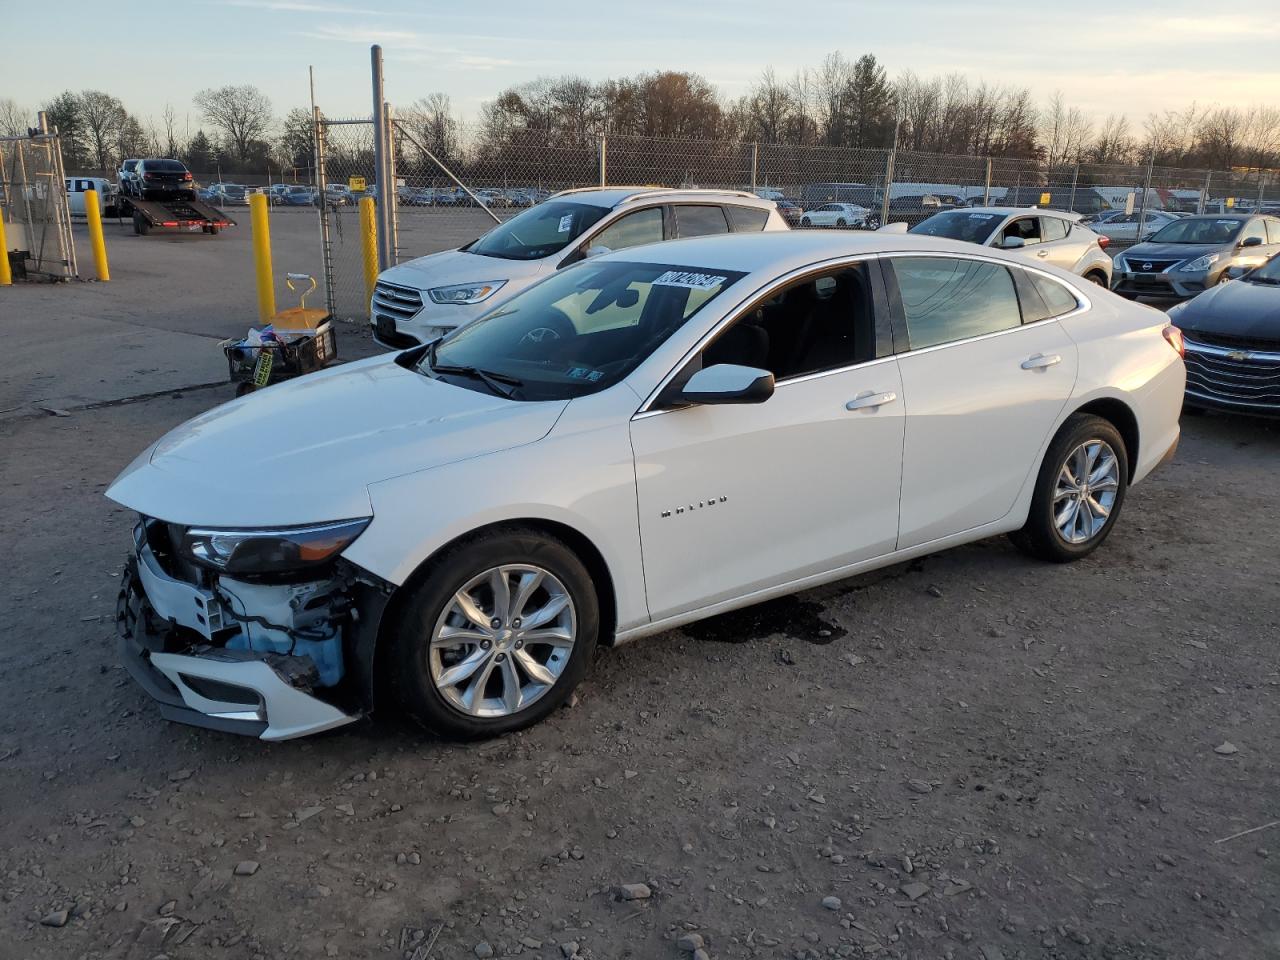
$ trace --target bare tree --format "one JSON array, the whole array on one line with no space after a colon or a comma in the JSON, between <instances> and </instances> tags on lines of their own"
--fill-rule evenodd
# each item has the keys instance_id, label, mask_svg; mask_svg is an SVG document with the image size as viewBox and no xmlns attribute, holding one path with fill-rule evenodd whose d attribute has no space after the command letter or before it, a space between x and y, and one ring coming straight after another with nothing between
<instances>
[{"instance_id":1,"label":"bare tree","mask_svg":"<svg viewBox=\"0 0 1280 960\"><path fill-rule=\"evenodd\" d=\"M182 150L177 131L177 121L176 112L171 104L166 103L162 116L164 131L164 156L169 157L178 157Z\"/></svg>"},{"instance_id":2,"label":"bare tree","mask_svg":"<svg viewBox=\"0 0 1280 960\"><path fill-rule=\"evenodd\" d=\"M99 171L106 171L112 167L113 149L121 139L121 132L129 116L120 100L102 91L86 90L79 95L80 115L83 121L87 142Z\"/></svg>"},{"instance_id":3,"label":"bare tree","mask_svg":"<svg viewBox=\"0 0 1280 960\"><path fill-rule=\"evenodd\" d=\"M200 90L193 99L207 122L224 134L237 159L243 163L250 157L252 145L264 139L272 122L271 101L253 85L227 85L217 89Z\"/></svg>"},{"instance_id":4,"label":"bare tree","mask_svg":"<svg viewBox=\"0 0 1280 960\"><path fill-rule=\"evenodd\" d=\"M1067 108L1060 90L1052 96L1048 105L1041 113L1040 142L1044 150L1046 164L1051 168L1080 161L1089 141L1093 126L1078 108Z\"/></svg>"},{"instance_id":5,"label":"bare tree","mask_svg":"<svg viewBox=\"0 0 1280 960\"><path fill-rule=\"evenodd\" d=\"M25 135L29 127L34 125L34 114L21 106L11 98L5 97L0 99L0 136L20 136Z\"/></svg>"}]
</instances>

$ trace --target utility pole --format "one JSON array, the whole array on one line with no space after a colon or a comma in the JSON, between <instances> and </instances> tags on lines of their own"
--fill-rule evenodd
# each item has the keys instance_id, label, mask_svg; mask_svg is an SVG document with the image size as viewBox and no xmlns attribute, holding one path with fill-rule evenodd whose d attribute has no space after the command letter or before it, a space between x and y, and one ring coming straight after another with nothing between
<instances>
[{"instance_id":1,"label":"utility pole","mask_svg":"<svg viewBox=\"0 0 1280 960\"><path fill-rule=\"evenodd\" d=\"M376 245L379 271L388 269L392 264L391 210L389 204L394 202L394 185L388 184L390 138L387 128L387 112L384 89L382 50L380 45L371 45L372 97L375 157L377 238Z\"/></svg>"}]
</instances>

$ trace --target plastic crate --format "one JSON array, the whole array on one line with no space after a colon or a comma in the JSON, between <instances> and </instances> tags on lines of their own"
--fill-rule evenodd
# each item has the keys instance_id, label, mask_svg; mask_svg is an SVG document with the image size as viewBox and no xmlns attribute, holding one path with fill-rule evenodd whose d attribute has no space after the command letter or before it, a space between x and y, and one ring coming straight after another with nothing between
<instances>
[{"instance_id":1,"label":"plastic crate","mask_svg":"<svg viewBox=\"0 0 1280 960\"><path fill-rule=\"evenodd\" d=\"M232 382L260 387L306 374L332 363L337 357L336 335L331 323L327 320L318 327L313 335L299 335L285 342L263 344L259 346L246 346L237 341L225 341L222 346L228 362L229 377Z\"/></svg>"}]
</instances>

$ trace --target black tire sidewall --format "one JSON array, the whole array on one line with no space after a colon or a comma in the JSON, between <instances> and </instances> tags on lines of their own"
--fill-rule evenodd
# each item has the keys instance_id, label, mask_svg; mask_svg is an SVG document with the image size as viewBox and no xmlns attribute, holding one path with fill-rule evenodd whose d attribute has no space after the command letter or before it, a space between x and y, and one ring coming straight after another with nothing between
<instances>
[{"instance_id":1,"label":"black tire sidewall","mask_svg":"<svg viewBox=\"0 0 1280 960\"><path fill-rule=\"evenodd\" d=\"M1039 558L1055 562L1068 562L1083 558L1094 551L1107 539L1119 518L1127 493L1129 473L1128 452L1120 433L1111 422L1095 415L1077 413L1068 418L1048 447L1038 475L1026 525L1012 538L1019 547ZM1063 539L1054 522L1052 497L1057 485L1057 479L1067 456L1081 444L1092 439L1104 440L1110 445L1118 460L1119 485L1107 522L1098 534L1083 544L1072 544Z\"/></svg>"},{"instance_id":2,"label":"black tire sidewall","mask_svg":"<svg viewBox=\"0 0 1280 960\"><path fill-rule=\"evenodd\" d=\"M461 543L443 552L410 586L393 624L384 663L392 692L406 713L434 732L458 739L480 739L510 732L536 724L563 703L586 674L592 662L599 637L599 605L592 579L585 566L567 545L552 536L535 530L501 530ZM576 611L577 635L570 659L554 687L528 709L501 719L468 717L449 704L437 690L431 678L426 653L433 629L444 607L469 579L494 566L519 563L535 564L554 574L568 590Z\"/></svg>"}]
</instances>

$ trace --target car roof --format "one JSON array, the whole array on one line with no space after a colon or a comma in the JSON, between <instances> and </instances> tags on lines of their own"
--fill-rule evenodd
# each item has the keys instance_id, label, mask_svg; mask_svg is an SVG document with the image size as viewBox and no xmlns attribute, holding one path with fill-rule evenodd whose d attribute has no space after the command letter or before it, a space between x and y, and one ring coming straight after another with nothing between
<instances>
[{"instance_id":1,"label":"car roof","mask_svg":"<svg viewBox=\"0 0 1280 960\"><path fill-rule=\"evenodd\" d=\"M991 205L993 206L963 207L957 208L953 211L939 211L943 213L957 212L962 213L990 213L1004 216L1023 215L1041 215L1054 216L1066 220L1075 221L1081 219L1081 214L1036 206L1022 207Z\"/></svg>"},{"instance_id":2,"label":"car roof","mask_svg":"<svg viewBox=\"0 0 1280 960\"><path fill-rule=\"evenodd\" d=\"M610 253L592 261L615 260L736 271L750 274L759 272L774 276L829 260L852 256L886 253L931 253L991 257L1022 266L1028 265L1025 258L965 242L915 234L878 231L778 231L726 234L657 242Z\"/></svg>"},{"instance_id":3,"label":"car roof","mask_svg":"<svg viewBox=\"0 0 1280 960\"><path fill-rule=\"evenodd\" d=\"M683 189L639 186L624 187L584 188L562 191L551 196L548 200L565 199L612 209L626 203L647 199L661 199L665 201L707 201L732 202L739 205L773 209L774 202L745 191L718 189L687 188Z\"/></svg>"},{"instance_id":4,"label":"car roof","mask_svg":"<svg viewBox=\"0 0 1280 960\"><path fill-rule=\"evenodd\" d=\"M1251 213L1229 213L1225 214L1208 214L1192 215L1182 218L1189 220L1234 220L1241 221L1249 219L1256 215Z\"/></svg>"}]
</instances>

